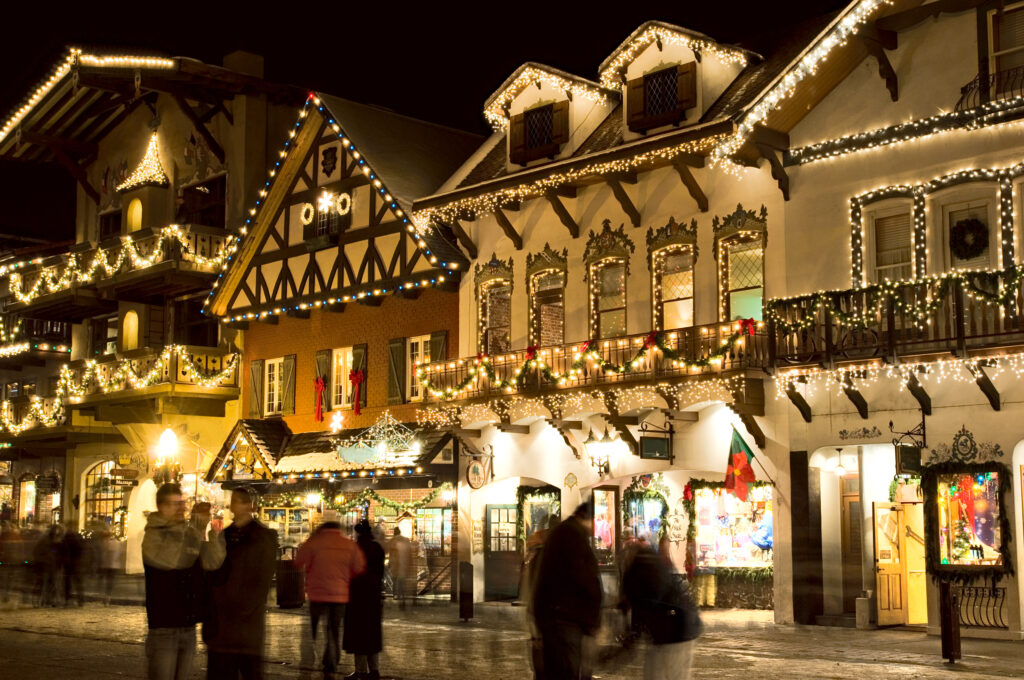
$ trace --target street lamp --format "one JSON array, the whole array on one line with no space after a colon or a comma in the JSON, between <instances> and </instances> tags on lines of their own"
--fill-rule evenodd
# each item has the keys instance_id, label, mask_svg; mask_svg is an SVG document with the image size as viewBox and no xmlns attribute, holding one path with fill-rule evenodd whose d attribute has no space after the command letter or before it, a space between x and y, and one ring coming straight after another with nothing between
<instances>
[{"instance_id":1,"label":"street lamp","mask_svg":"<svg viewBox=\"0 0 1024 680\"><path fill-rule=\"evenodd\" d=\"M161 434L157 446L157 452L158 456L157 465L162 466L170 464L172 458L176 458L178 451L178 441L177 436L171 428L167 428Z\"/></svg>"},{"instance_id":2,"label":"street lamp","mask_svg":"<svg viewBox=\"0 0 1024 680\"><path fill-rule=\"evenodd\" d=\"M838 460L837 465L835 469L835 474L840 477L846 476L847 472L845 468L842 463L842 447L837 447Z\"/></svg>"},{"instance_id":3,"label":"street lamp","mask_svg":"<svg viewBox=\"0 0 1024 680\"><path fill-rule=\"evenodd\" d=\"M591 463L595 470L602 475L610 474L610 462L608 445L613 442L606 428L604 436L599 439L594 436L594 429L592 428L588 437L583 443L591 459Z\"/></svg>"}]
</instances>

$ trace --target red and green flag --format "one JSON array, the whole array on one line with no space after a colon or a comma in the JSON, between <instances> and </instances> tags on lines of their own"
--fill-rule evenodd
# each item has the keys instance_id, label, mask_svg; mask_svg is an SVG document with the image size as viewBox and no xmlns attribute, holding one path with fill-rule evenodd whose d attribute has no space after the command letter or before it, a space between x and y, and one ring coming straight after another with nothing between
<instances>
[{"instance_id":1,"label":"red and green flag","mask_svg":"<svg viewBox=\"0 0 1024 680\"><path fill-rule=\"evenodd\" d=\"M754 454L734 426L733 430L725 482L725 489L732 492L739 500L746 501L748 494L748 485L756 480L752 465Z\"/></svg>"}]
</instances>

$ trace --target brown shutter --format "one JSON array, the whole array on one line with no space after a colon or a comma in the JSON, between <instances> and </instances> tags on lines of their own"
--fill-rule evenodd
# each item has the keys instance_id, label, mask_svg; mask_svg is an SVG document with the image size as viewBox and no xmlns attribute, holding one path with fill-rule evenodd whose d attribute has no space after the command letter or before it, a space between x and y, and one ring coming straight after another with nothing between
<instances>
[{"instance_id":1,"label":"brown shutter","mask_svg":"<svg viewBox=\"0 0 1024 680\"><path fill-rule=\"evenodd\" d=\"M281 365L282 377L282 415L290 415L295 413L296 355L292 354L284 357Z\"/></svg>"},{"instance_id":2,"label":"brown shutter","mask_svg":"<svg viewBox=\"0 0 1024 680\"><path fill-rule=\"evenodd\" d=\"M147 332L144 337L141 319L140 322L139 335L137 345L139 347L162 347L165 343L165 306L151 305L147 308L146 326ZM178 323L184 323L186 319L181 319Z\"/></svg>"},{"instance_id":3,"label":"brown shutter","mask_svg":"<svg viewBox=\"0 0 1024 680\"><path fill-rule=\"evenodd\" d=\"M697 106L696 87L696 62L689 62L689 63L677 65L676 69L677 73L677 104L680 109L685 110Z\"/></svg>"},{"instance_id":4,"label":"brown shutter","mask_svg":"<svg viewBox=\"0 0 1024 680\"><path fill-rule=\"evenodd\" d=\"M405 338L397 338L389 340L388 367L389 371L388 380L388 404L399 404L404 403L405 399L407 347L407 342Z\"/></svg>"},{"instance_id":5,"label":"brown shutter","mask_svg":"<svg viewBox=\"0 0 1024 680\"><path fill-rule=\"evenodd\" d=\"M553 104L553 117L552 140L553 144L560 145L569 142L569 111L570 103L567 99Z\"/></svg>"},{"instance_id":6,"label":"brown shutter","mask_svg":"<svg viewBox=\"0 0 1024 680\"><path fill-rule=\"evenodd\" d=\"M362 370L364 379L360 389L360 407L365 408L367 404L368 378L368 369L367 344L353 345L352 364L352 369Z\"/></svg>"},{"instance_id":7,"label":"brown shutter","mask_svg":"<svg viewBox=\"0 0 1024 680\"><path fill-rule=\"evenodd\" d=\"M318 350L315 355L315 365L316 373L315 377L322 377L325 384L325 388L323 394L323 410L328 412L332 408L331 404L333 393L332 350ZM315 385L313 395L315 408Z\"/></svg>"},{"instance_id":8,"label":"brown shutter","mask_svg":"<svg viewBox=\"0 0 1024 680\"><path fill-rule=\"evenodd\" d=\"M254 360L250 362L250 374L249 407L248 412L250 418L262 418L264 377L264 360Z\"/></svg>"},{"instance_id":9,"label":"brown shutter","mask_svg":"<svg viewBox=\"0 0 1024 680\"><path fill-rule=\"evenodd\" d=\"M627 81L626 86L627 124L631 131L638 132L645 132L644 121L645 117L644 104L644 79L642 77Z\"/></svg>"},{"instance_id":10,"label":"brown shutter","mask_svg":"<svg viewBox=\"0 0 1024 680\"><path fill-rule=\"evenodd\" d=\"M509 131L509 157L511 162L516 163L526 163L525 130L525 118L524 114L518 114L511 117Z\"/></svg>"}]
</instances>

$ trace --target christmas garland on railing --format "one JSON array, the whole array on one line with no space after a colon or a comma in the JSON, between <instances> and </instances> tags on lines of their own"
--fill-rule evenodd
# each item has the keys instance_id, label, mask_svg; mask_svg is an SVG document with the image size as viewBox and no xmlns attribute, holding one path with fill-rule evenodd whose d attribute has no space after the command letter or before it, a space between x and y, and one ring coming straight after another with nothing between
<instances>
[{"instance_id":1,"label":"christmas garland on railing","mask_svg":"<svg viewBox=\"0 0 1024 680\"><path fill-rule=\"evenodd\" d=\"M330 502L326 506L341 513L345 513L364 506L371 501L394 510L398 513L422 508L434 502L444 491L453 489L452 483L445 482L436 487L425 496L417 500L404 503L381 496L378 492L371 488L364 489L355 496L340 503Z\"/></svg>"},{"instance_id":2,"label":"christmas garland on railing","mask_svg":"<svg viewBox=\"0 0 1024 680\"><path fill-rule=\"evenodd\" d=\"M888 281L852 290L866 296L873 295L872 302L858 312L846 312L838 307L837 296L851 291L820 291L811 295L792 298L778 298L766 301L764 314L781 334L789 334L808 329L819 323L818 313L826 308L837 322L846 327L863 329L878 319L886 304L908 313L918 327L929 322L931 316L945 301L951 285L956 282L961 283L970 297L992 305L1005 307L1011 304L1024 277L1024 269L1015 265L1002 271L956 271L909 281ZM924 303L909 304L902 299L900 292L909 287L919 287L936 285ZM809 304L800 319L790 322L782 311L798 300L807 300Z\"/></svg>"},{"instance_id":3,"label":"christmas garland on railing","mask_svg":"<svg viewBox=\"0 0 1024 680\"><path fill-rule=\"evenodd\" d=\"M681 368L704 368L720 361L735 350L745 333L753 337L756 324L752 319L738 321L738 328L717 348L707 355L694 360L688 359L684 354L673 349L666 341L667 335L666 331L654 331L647 336L642 345L628 361L618 365L601 356L598 340L589 340L575 348L574 361L565 373L557 373L542 359L537 357L538 346L527 347L523 363L513 371L513 378L498 380L490 355L478 354L469 368L466 377L452 387L438 387L429 376L426 368L417 367L417 378L433 397L451 398L465 390L482 375L486 376L494 388L510 392L524 387L529 376L528 369L536 368L547 383L562 385L582 372L588 361L592 361L597 369L605 373L629 374L640 365L654 349L660 350L666 358Z\"/></svg>"}]
</instances>

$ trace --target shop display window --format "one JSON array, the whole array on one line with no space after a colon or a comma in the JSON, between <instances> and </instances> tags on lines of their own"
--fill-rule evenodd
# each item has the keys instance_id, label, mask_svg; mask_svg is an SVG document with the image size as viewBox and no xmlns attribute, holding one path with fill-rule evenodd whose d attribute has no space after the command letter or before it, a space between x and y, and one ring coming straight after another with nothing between
<instances>
[{"instance_id":1,"label":"shop display window","mask_svg":"<svg viewBox=\"0 0 1024 680\"><path fill-rule=\"evenodd\" d=\"M280 547L297 547L307 539L311 532L311 512L309 508L261 508L260 513L260 518L263 523L278 533Z\"/></svg>"},{"instance_id":2,"label":"shop display window","mask_svg":"<svg viewBox=\"0 0 1024 680\"><path fill-rule=\"evenodd\" d=\"M667 512L667 504L663 498L643 497L639 498L626 499L628 518L628 528L637 540L646 541L653 549L657 550L660 538L663 533L663 526Z\"/></svg>"},{"instance_id":3,"label":"shop display window","mask_svg":"<svg viewBox=\"0 0 1024 680\"><path fill-rule=\"evenodd\" d=\"M937 476L937 500L939 557L941 565L960 566L999 566L1003 564L1001 551L1002 545L999 488L999 472L988 472L941 474Z\"/></svg>"},{"instance_id":4,"label":"shop display window","mask_svg":"<svg viewBox=\"0 0 1024 680\"><path fill-rule=\"evenodd\" d=\"M594 546L600 565L610 565L614 563L616 549L618 537L617 510L618 506L618 489L599 488L594 490L593 498L594 506Z\"/></svg>"},{"instance_id":5,"label":"shop display window","mask_svg":"<svg viewBox=\"0 0 1024 680\"><path fill-rule=\"evenodd\" d=\"M433 508L418 508L416 512L416 538L425 550L432 554L451 555L452 521L452 513L451 509Z\"/></svg>"},{"instance_id":6,"label":"shop display window","mask_svg":"<svg viewBox=\"0 0 1024 680\"><path fill-rule=\"evenodd\" d=\"M772 565L773 531L772 488L766 485L751 486L746 502L741 501L733 494L722 488L695 488L696 537L696 568L735 567L767 567Z\"/></svg>"}]
</instances>

